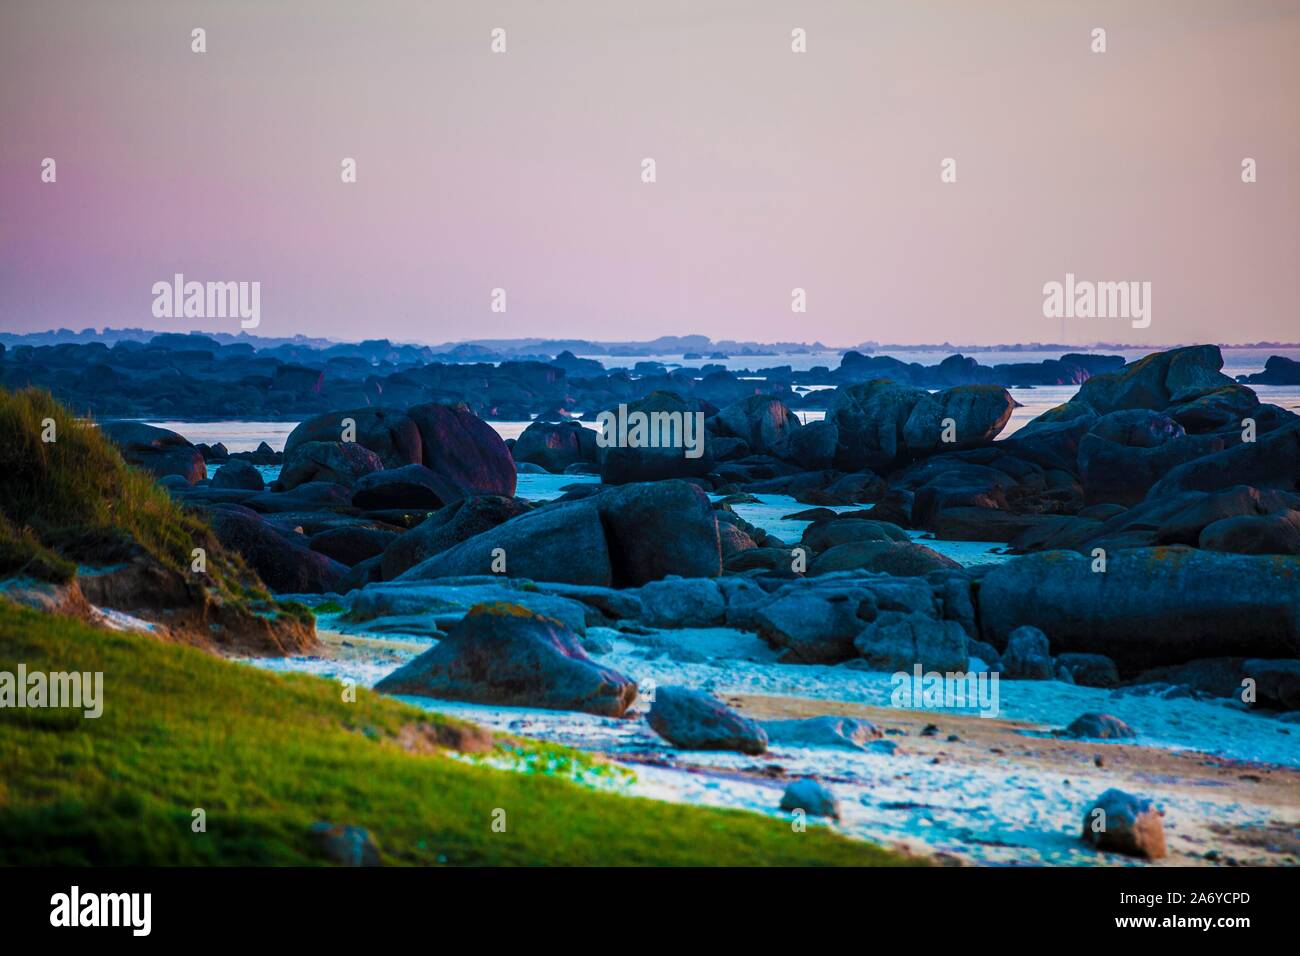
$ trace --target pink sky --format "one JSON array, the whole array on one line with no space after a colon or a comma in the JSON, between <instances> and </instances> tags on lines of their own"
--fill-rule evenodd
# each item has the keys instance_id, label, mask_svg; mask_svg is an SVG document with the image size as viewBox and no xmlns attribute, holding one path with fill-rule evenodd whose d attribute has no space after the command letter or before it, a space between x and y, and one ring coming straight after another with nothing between
<instances>
[{"instance_id":1,"label":"pink sky","mask_svg":"<svg viewBox=\"0 0 1300 956\"><path fill-rule=\"evenodd\" d=\"M1300 0L1289 2L772 2L745 0L450 2L174 2L6 0L0 16L0 328L9 331L112 326L239 331L237 320L154 320L150 286L181 271L190 279L262 282L262 334L427 341L534 336L637 339L699 331L719 339L994 343L1061 340L1061 323L1042 317L1042 285L1072 272L1084 279L1151 281L1153 324L1139 331L1122 319L1069 320L1070 343L1300 340L1295 289L1300 244ZM359 183L340 183L341 158L358 159ZM208 53L190 53L190 29L207 29ZM807 289L808 314L790 312L791 288ZM791 28L807 30L808 53L790 53ZM506 28L508 53L490 52L491 28ZM40 161L56 158L58 183L40 183ZM490 312L492 288L508 290L508 313ZM1108 52L1090 52L1091 28L1107 29ZM1245 156L1258 160L1258 183L1239 181ZM640 182L641 158L657 160L658 182ZM958 182L940 183L943 158L957 159Z\"/></svg>"}]
</instances>

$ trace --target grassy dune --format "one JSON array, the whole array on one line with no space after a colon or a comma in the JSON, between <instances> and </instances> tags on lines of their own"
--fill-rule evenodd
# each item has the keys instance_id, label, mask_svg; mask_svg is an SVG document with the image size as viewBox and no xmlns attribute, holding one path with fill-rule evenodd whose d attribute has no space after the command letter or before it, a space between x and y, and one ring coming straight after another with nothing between
<instances>
[{"instance_id":1,"label":"grassy dune","mask_svg":"<svg viewBox=\"0 0 1300 956\"><path fill-rule=\"evenodd\" d=\"M271 674L191 648L28 611L0 600L0 671L103 671L103 716L92 720L73 710L0 708L0 864L306 864L326 862L307 831L315 820L367 827L387 864L716 865L811 864L870 865L909 862L880 848L844 839L815 826L797 833L785 822L742 812L695 808L624 796L572 782L572 774L612 772L573 751L516 742L485 757L455 758L442 749L409 746L413 731L437 720L425 712L361 689L354 703L344 702L341 685L310 676ZM525 772L491 768L481 760L509 755L536 768ZM207 833L193 833L192 809L206 810ZM506 810L507 832L492 832L494 809Z\"/></svg>"},{"instance_id":2,"label":"grassy dune","mask_svg":"<svg viewBox=\"0 0 1300 956\"><path fill-rule=\"evenodd\" d=\"M159 586L157 593L180 594L174 607L163 609L171 635L197 643L274 651L279 641L293 647L311 639L314 618L303 606L275 601L254 572L234 553L224 549L203 519L181 507L147 473L131 467L98 429L76 418L45 391L30 389L12 392L0 388L0 578L19 576L62 585L75 579L79 567L101 568L128 565L147 568ZM195 573L190 562L196 547L206 552L206 570ZM145 608L153 595L146 585L137 594Z\"/></svg>"}]
</instances>

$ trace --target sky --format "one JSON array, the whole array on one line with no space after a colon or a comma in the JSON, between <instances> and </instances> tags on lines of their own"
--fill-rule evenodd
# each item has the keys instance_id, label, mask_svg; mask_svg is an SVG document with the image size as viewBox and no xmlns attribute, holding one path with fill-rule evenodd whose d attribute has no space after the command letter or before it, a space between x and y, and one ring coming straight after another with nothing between
<instances>
[{"instance_id":1,"label":"sky","mask_svg":"<svg viewBox=\"0 0 1300 956\"><path fill-rule=\"evenodd\" d=\"M885 2L858 0L522 0L273 0L4 0L0 5L0 329L13 332L102 326L239 332L237 319L153 317L153 283L172 280L260 282L262 334L428 342L537 336L629 341L690 332L734 340L993 344L1018 342L1225 343L1300 339L1295 279L1300 263L1300 0ZM1135 329L1128 318L1044 318L1044 284L1078 280L1151 282L1150 326ZM206 30L206 53L192 52L192 29ZM1256 160L1256 182L1242 183L1242 159ZM343 159L356 159L356 182L342 182ZM806 312L792 311L792 289L804 289ZM1093 52L1093 29L1105 29L1106 52ZM804 30L807 52L792 52L793 30ZM55 159L56 181L42 182L44 159ZM504 29L505 53L493 52L493 29ZM941 181L947 158L955 160L956 182ZM643 182L644 159L655 160L655 182Z\"/></svg>"}]
</instances>

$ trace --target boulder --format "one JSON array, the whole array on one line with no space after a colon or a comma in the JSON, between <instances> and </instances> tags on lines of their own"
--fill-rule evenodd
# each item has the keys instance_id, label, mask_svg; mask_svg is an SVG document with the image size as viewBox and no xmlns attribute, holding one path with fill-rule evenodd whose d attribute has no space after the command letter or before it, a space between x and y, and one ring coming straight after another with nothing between
<instances>
[{"instance_id":1,"label":"boulder","mask_svg":"<svg viewBox=\"0 0 1300 956\"><path fill-rule=\"evenodd\" d=\"M472 578L455 578L434 582L386 582L370 584L348 596L347 621L365 624L371 629L386 621L415 621L420 625L415 633L434 634L451 629L476 605L504 603L521 606L536 614L556 620L578 635L585 635L589 610L583 603L552 593L545 593L529 581L479 576Z\"/></svg>"},{"instance_id":2,"label":"boulder","mask_svg":"<svg viewBox=\"0 0 1300 956\"><path fill-rule=\"evenodd\" d=\"M420 464L409 464L398 468L375 471L358 478L353 487L352 502L354 506L366 510L407 509L417 511L431 511L464 498L459 488Z\"/></svg>"},{"instance_id":3,"label":"boulder","mask_svg":"<svg viewBox=\"0 0 1300 956\"><path fill-rule=\"evenodd\" d=\"M810 575L820 575L837 571L854 570L885 573L897 576L921 576L935 570L961 568L960 564L923 545L914 542L880 541L858 541L835 546L817 556L807 570Z\"/></svg>"},{"instance_id":4,"label":"boulder","mask_svg":"<svg viewBox=\"0 0 1300 956\"><path fill-rule=\"evenodd\" d=\"M213 475L210 487L217 489L233 489L257 491L263 491L265 486L264 479L256 467L242 460L234 460L220 466Z\"/></svg>"},{"instance_id":5,"label":"boulder","mask_svg":"<svg viewBox=\"0 0 1300 956\"><path fill-rule=\"evenodd\" d=\"M838 429L834 466L844 471L857 471L867 468L879 470L891 467L904 455L905 449L902 433L914 406L929 394L926 390L893 383L885 378L838 388L827 407L826 419Z\"/></svg>"},{"instance_id":6,"label":"boulder","mask_svg":"<svg viewBox=\"0 0 1300 956\"><path fill-rule=\"evenodd\" d=\"M1065 736L1080 738L1109 740L1128 739L1134 738L1138 735L1126 722L1109 714L1090 712L1082 715L1070 723L1063 732Z\"/></svg>"},{"instance_id":7,"label":"boulder","mask_svg":"<svg viewBox=\"0 0 1300 956\"><path fill-rule=\"evenodd\" d=\"M1188 490L1215 491L1238 485L1293 491L1300 490L1300 418L1283 426L1256 436L1256 441L1242 443L1179 465L1170 471L1149 490L1148 498L1164 497Z\"/></svg>"},{"instance_id":8,"label":"boulder","mask_svg":"<svg viewBox=\"0 0 1300 956\"><path fill-rule=\"evenodd\" d=\"M1265 515L1244 515L1222 519L1207 525L1200 533L1198 541L1199 547L1205 550L1257 555L1300 555L1300 511L1284 510Z\"/></svg>"},{"instance_id":9,"label":"boulder","mask_svg":"<svg viewBox=\"0 0 1300 956\"><path fill-rule=\"evenodd\" d=\"M1241 428L1244 418L1257 416L1260 404L1256 392L1242 385L1226 385L1192 399L1170 405L1166 410L1166 414L1174 419L1190 433L1198 434L1207 432Z\"/></svg>"},{"instance_id":10,"label":"boulder","mask_svg":"<svg viewBox=\"0 0 1300 956\"><path fill-rule=\"evenodd\" d=\"M535 464L551 473L562 473L570 466L576 464L594 464L597 459L596 431L576 422L562 422L558 423L535 421L524 430L511 449L514 459L518 462Z\"/></svg>"},{"instance_id":11,"label":"boulder","mask_svg":"<svg viewBox=\"0 0 1300 956\"><path fill-rule=\"evenodd\" d=\"M741 552L756 548L756 544L750 536L734 524L719 520L718 525L720 548L723 561Z\"/></svg>"},{"instance_id":12,"label":"boulder","mask_svg":"<svg viewBox=\"0 0 1300 956\"><path fill-rule=\"evenodd\" d=\"M854 644L871 669L895 672L911 672L918 663L923 671L966 672L969 661L968 637L960 624L950 620L937 620L919 613L888 611L882 613L857 636Z\"/></svg>"},{"instance_id":13,"label":"boulder","mask_svg":"<svg viewBox=\"0 0 1300 956\"><path fill-rule=\"evenodd\" d=\"M1110 441L1094 433L1088 433L1079 442L1078 466L1087 504L1112 503L1131 506L1142 500L1156 483L1178 466L1221 451L1223 447L1223 440L1215 436L1177 436L1155 446L1129 446Z\"/></svg>"},{"instance_id":14,"label":"boulder","mask_svg":"<svg viewBox=\"0 0 1300 956\"><path fill-rule=\"evenodd\" d=\"M767 747L767 735L759 724L738 714L708 694L680 686L667 685L656 687L654 700L649 711L648 722L653 730L676 748L690 750L730 750L752 755L763 754Z\"/></svg>"},{"instance_id":15,"label":"boulder","mask_svg":"<svg viewBox=\"0 0 1300 956\"><path fill-rule=\"evenodd\" d=\"M418 429L421 438L422 464L434 472L459 497L484 494L512 497L516 491L517 473L509 450L495 430L462 404L450 405L431 403L411 407L407 413Z\"/></svg>"},{"instance_id":16,"label":"boulder","mask_svg":"<svg viewBox=\"0 0 1300 956\"><path fill-rule=\"evenodd\" d=\"M1137 448L1148 448L1157 447L1187 434L1182 425L1165 414L1148 409L1125 409L1101 415L1089 428L1088 433L1106 441Z\"/></svg>"},{"instance_id":17,"label":"boulder","mask_svg":"<svg viewBox=\"0 0 1300 956\"><path fill-rule=\"evenodd\" d=\"M609 445L597 449L602 483L614 485L678 478L704 477L713 469L714 462L706 430L703 426L704 412L699 402L684 399L673 392L657 391L620 409L628 426L627 441L619 441L616 428L611 431ZM634 424L643 415L648 424L639 435L633 429ZM686 447L687 429L693 448ZM697 450L698 456L688 457Z\"/></svg>"},{"instance_id":18,"label":"boulder","mask_svg":"<svg viewBox=\"0 0 1300 956\"><path fill-rule=\"evenodd\" d=\"M775 455L779 450L787 447L791 434L802 427L798 417L782 402L770 396L756 395L742 399L723 408L710 422L719 434L742 440L754 454Z\"/></svg>"},{"instance_id":19,"label":"boulder","mask_svg":"<svg viewBox=\"0 0 1300 956\"><path fill-rule=\"evenodd\" d=\"M1225 386L1234 385L1233 380L1219 371L1224 363L1218 346L1206 345L1182 348L1151 354L1115 372L1091 377L1083 383L1071 402L1085 405L1102 415L1118 410L1142 408L1160 411L1177 402L1186 401Z\"/></svg>"},{"instance_id":20,"label":"boulder","mask_svg":"<svg viewBox=\"0 0 1300 956\"><path fill-rule=\"evenodd\" d=\"M910 454L919 454L940 451L953 451L989 443L1003 430L1017 404L1006 389L999 385L961 385L932 394L927 394L914 405L902 429L903 443Z\"/></svg>"},{"instance_id":21,"label":"boulder","mask_svg":"<svg viewBox=\"0 0 1300 956\"><path fill-rule=\"evenodd\" d=\"M1050 654L1048 638L1040 629L1030 626L1023 626L1011 631L1006 648L1001 654L1002 674L1007 679L1050 680L1055 676L1054 663Z\"/></svg>"},{"instance_id":22,"label":"boulder","mask_svg":"<svg viewBox=\"0 0 1300 956\"><path fill-rule=\"evenodd\" d=\"M253 510L265 513L287 513L294 512L309 513L321 511L353 510L350 504L350 490L342 485L326 481L312 481L298 486L289 491L278 492L268 491L245 498L242 503Z\"/></svg>"},{"instance_id":23,"label":"boulder","mask_svg":"<svg viewBox=\"0 0 1300 956\"><path fill-rule=\"evenodd\" d=\"M377 557L399 537L399 532L364 526L350 526L328 529L312 535L308 542L309 548L351 567L367 559Z\"/></svg>"},{"instance_id":24,"label":"boulder","mask_svg":"<svg viewBox=\"0 0 1300 956\"><path fill-rule=\"evenodd\" d=\"M383 463L380 457L356 442L303 442L287 452L275 487L286 492L308 482L324 482L351 487L362 476L383 470Z\"/></svg>"},{"instance_id":25,"label":"boulder","mask_svg":"<svg viewBox=\"0 0 1300 956\"><path fill-rule=\"evenodd\" d=\"M1057 668L1064 671L1075 685L1100 688L1112 688L1118 685L1120 678L1114 661L1104 655L1085 653L1068 653L1059 655L1056 659Z\"/></svg>"},{"instance_id":26,"label":"boulder","mask_svg":"<svg viewBox=\"0 0 1300 956\"><path fill-rule=\"evenodd\" d=\"M1082 839L1101 850L1120 853L1150 859L1163 858L1167 853L1161 813L1150 800L1113 788L1104 792L1084 813L1082 827Z\"/></svg>"},{"instance_id":27,"label":"boulder","mask_svg":"<svg viewBox=\"0 0 1300 956\"><path fill-rule=\"evenodd\" d=\"M857 655L854 640L877 611L874 595L867 589L847 587L840 589L802 587L785 590L769 602L752 612L752 625L763 639L786 652L782 660L790 662L832 664L852 659Z\"/></svg>"},{"instance_id":28,"label":"boulder","mask_svg":"<svg viewBox=\"0 0 1300 956\"><path fill-rule=\"evenodd\" d=\"M627 484L604 491L584 500L598 511L606 533L615 586L622 587L638 586L674 574L683 577L718 577L721 573L721 553L717 521L707 496L700 488L684 481Z\"/></svg>"},{"instance_id":29,"label":"boulder","mask_svg":"<svg viewBox=\"0 0 1300 956\"><path fill-rule=\"evenodd\" d=\"M394 469L422 461L422 445L420 433L414 421L403 410L386 407L361 407L317 415L305 420L295 427L286 440L284 451L286 455L301 445L312 442L334 443L349 439L378 456L384 469Z\"/></svg>"},{"instance_id":30,"label":"boulder","mask_svg":"<svg viewBox=\"0 0 1300 956\"><path fill-rule=\"evenodd\" d=\"M806 527L800 541L812 551L822 552L843 544L866 541L883 542L907 542L911 540L903 529L889 522L840 517L815 521Z\"/></svg>"},{"instance_id":31,"label":"boulder","mask_svg":"<svg viewBox=\"0 0 1300 956\"><path fill-rule=\"evenodd\" d=\"M583 649L579 637L558 621L538 615L516 604L498 603L477 605L432 648L379 681L374 688L384 693L416 695L497 705L580 711L608 717L621 717L636 698L636 684L622 675L591 660Z\"/></svg>"},{"instance_id":32,"label":"boulder","mask_svg":"<svg viewBox=\"0 0 1300 956\"><path fill-rule=\"evenodd\" d=\"M712 627L723 623L726 615L726 604L715 581L707 578L683 579L675 576L645 584L635 592L643 607L640 623L656 628Z\"/></svg>"},{"instance_id":33,"label":"boulder","mask_svg":"<svg viewBox=\"0 0 1300 956\"><path fill-rule=\"evenodd\" d=\"M544 581L601 586L634 587L674 574L683 577L718 577L721 572L721 555L717 521L706 494L686 481L628 484L576 500L545 505L490 529L405 571L401 578L423 580L440 577L491 573L498 548L504 552L507 575Z\"/></svg>"},{"instance_id":34,"label":"boulder","mask_svg":"<svg viewBox=\"0 0 1300 956\"><path fill-rule=\"evenodd\" d=\"M814 470L830 468L834 461L839 440L838 426L832 421L811 421L801 427L788 430L783 440L773 449L772 454L783 460L796 463L803 469Z\"/></svg>"},{"instance_id":35,"label":"boulder","mask_svg":"<svg viewBox=\"0 0 1300 956\"><path fill-rule=\"evenodd\" d=\"M526 512L526 506L517 499L499 496L483 495L461 499L435 512L418 525L395 540L384 553L381 560L384 579L395 579L404 572L429 558Z\"/></svg>"},{"instance_id":36,"label":"boulder","mask_svg":"<svg viewBox=\"0 0 1300 956\"><path fill-rule=\"evenodd\" d=\"M766 721L761 723L771 746L817 747L856 750L865 750L870 742L883 736L880 729L868 721L849 717L829 716L820 716L815 718Z\"/></svg>"},{"instance_id":37,"label":"boulder","mask_svg":"<svg viewBox=\"0 0 1300 956\"><path fill-rule=\"evenodd\" d=\"M1251 384L1280 385L1300 385L1300 362L1281 356L1271 356L1266 360L1263 372L1248 375L1244 380Z\"/></svg>"},{"instance_id":38,"label":"boulder","mask_svg":"<svg viewBox=\"0 0 1300 956\"><path fill-rule=\"evenodd\" d=\"M1251 659L1245 661L1242 667L1243 672L1254 680L1256 693L1255 706L1284 711L1300 710L1300 660L1269 660Z\"/></svg>"},{"instance_id":39,"label":"boulder","mask_svg":"<svg viewBox=\"0 0 1300 956\"><path fill-rule=\"evenodd\" d=\"M239 506L227 506L209 510L207 519L223 546L240 554L272 591L283 593L323 593L337 590L338 581L347 570L346 566L324 554L319 553L291 540L274 529L259 515Z\"/></svg>"},{"instance_id":40,"label":"boulder","mask_svg":"<svg viewBox=\"0 0 1300 956\"><path fill-rule=\"evenodd\" d=\"M117 447L126 463L142 469L159 478L171 475L181 476L190 485L206 477L206 464L201 453L187 439L175 432L138 422L106 422L100 425L100 430Z\"/></svg>"},{"instance_id":41,"label":"boulder","mask_svg":"<svg viewBox=\"0 0 1300 956\"><path fill-rule=\"evenodd\" d=\"M791 782L786 788L780 802L781 809L792 812L801 811L807 816L840 819L840 807L837 799L827 787L816 779L805 778Z\"/></svg>"},{"instance_id":42,"label":"boulder","mask_svg":"<svg viewBox=\"0 0 1300 956\"><path fill-rule=\"evenodd\" d=\"M979 582L979 617L982 638L1004 648L1011 632L1025 624L1049 631L1055 651L1101 653L1113 658L1122 673L1214 656L1290 657L1300 654L1300 559L1213 553L1178 547L1130 549L1109 554L1105 571L1093 571L1093 558L1072 552L1054 551L1018 557L992 568Z\"/></svg>"},{"instance_id":43,"label":"boulder","mask_svg":"<svg viewBox=\"0 0 1300 956\"><path fill-rule=\"evenodd\" d=\"M509 520L430 556L396 576L398 581L424 581L450 577L496 574L517 578L609 587L614 579L604 528L597 509L584 502L536 509Z\"/></svg>"}]
</instances>

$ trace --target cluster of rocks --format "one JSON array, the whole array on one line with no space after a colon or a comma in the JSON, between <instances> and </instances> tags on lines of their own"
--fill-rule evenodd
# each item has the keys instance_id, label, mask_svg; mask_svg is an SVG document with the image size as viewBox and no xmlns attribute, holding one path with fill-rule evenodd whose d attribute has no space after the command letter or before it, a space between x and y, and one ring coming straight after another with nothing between
<instances>
[{"instance_id":1,"label":"cluster of rocks","mask_svg":"<svg viewBox=\"0 0 1300 956\"><path fill-rule=\"evenodd\" d=\"M989 366L956 354L931 367L848 350L838 366L795 371L789 366L731 370L711 362L671 369L658 362L637 362L630 367L605 368L599 360L578 357L566 350L531 358L504 357L472 346L445 351L378 340L347 344L267 342L249 337L235 343L199 334L162 333L145 341L127 338L0 346L0 385L9 388L44 387L77 412L104 418L227 418L276 419L308 416L340 408L366 406L404 407L432 402L465 403L483 418L527 421L534 417L552 420L594 412L665 390L722 406L756 393L777 395L794 407L823 408L827 393L809 388L837 387L883 378L923 389L985 383L1018 387L1077 383L1124 365L1122 357L1068 354L1057 360Z\"/></svg>"},{"instance_id":2,"label":"cluster of rocks","mask_svg":"<svg viewBox=\"0 0 1300 956\"><path fill-rule=\"evenodd\" d=\"M465 405L430 403L403 408L357 407L308 418L289 435L278 480L266 489L250 462L229 459L206 481L204 452L173 433L132 422L103 426L129 460L160 475L177 498L204 511L224 544L240 553L276 592L346 594L354 614L388 600L417 613L422 600L468 581L526 580L544 596L576 603L605 621L657 627L731 626L758 633L792 662L846 664L886 669L967 670L973 660L1008 677L1070 680L1102 687L1202 661L1231 661L1191 685L1223 689L1248 660L1271 676L1300 653L1300 570L1293 559L1300 522L1300 420L1223 376L1216 347L1168 351L1088 380L1072 401L1040 417L1010 439L994 442L1014 404L1004 388L963 384L935 393L883 380L837 389L825 421L805 425L774 396L747 396L718 410L677 393L654 393L628 410L704 415L703 450L694 460L671 448L601 448L579 423L534 423L512 448ZM794 516L810 521L799 541L783 541L741 519L734 507L762 493L780 493L820 505ZM1010 541L1022 558L969 570L911 538L918 528L942 537ZM573 484L556 501L539 504L515 497L517 471L527 459L546 470L599 472L602 481ZM1293 710L1285 677L1266 678L1258 704ZM1242 418L1252 419L1256 440L1242 440ZM825 503L871 505L838 513Z\"/></svg>"},{"instance_id":3,"label":"cluster of rocks","mask_svg":"<svg viewBox=\"0 0 1300 956\"><path fill-rule=\"evenodd\" d=\"M886 743L869 723L832 718L759 723L700 690L671 686L645 688L595 658L611 648L586 634L596 626L636 633L723 627L757 634L783 661L892 672L995 673L1009 680L1059 681L1125 692L1221 696L1288 719L1300 709L1300 459L1300 420L1222 375L1218 349L1202 347L1165 352L1086 380L1073 400L1041 416L1010 439L995 442L1016 405L1005 387L957 383L934 393L906 382L875 380L843 385L826 397L826 420L804 425L778 394L740 395L720 406L688 389L626 396L626 411L702 418L700 455L687 458L679 448L601 447L593 430L575 421L537 421L509 444L465 404L360 405L307 418L290 435L269 488L256 467L275 453L265 448L251 462L136 422L103 426L128 460L157 474L175 497L204 512L223 544L240 553L276 592L330 594L354 626L436 636L437 644L379 682L378 690L492 704L580 711L614 719L638 714L669 747L761 754L781 742L864 748ZM1166 854L1160 813L1149 800L1111 789L1085 810L1081 837L1098 848L1154 859ZM791 516L808 522L797 541L784 541L742 519L736 508L762 494L786 494L813 507ZM1006 542L1020 557L966 569L913 538L918 530L943 538ZM779 806L812 817L839 818L839 802L823 781L793 780ZM516 497L518 472L531 469L600 477L568 485L558 499L540 504ZM1131 739L1135 731L1110 714L1088 712L1059 733L1101 741ZM209 481L206 462L222 462Z\"/></svg>"}]
</instances>

